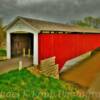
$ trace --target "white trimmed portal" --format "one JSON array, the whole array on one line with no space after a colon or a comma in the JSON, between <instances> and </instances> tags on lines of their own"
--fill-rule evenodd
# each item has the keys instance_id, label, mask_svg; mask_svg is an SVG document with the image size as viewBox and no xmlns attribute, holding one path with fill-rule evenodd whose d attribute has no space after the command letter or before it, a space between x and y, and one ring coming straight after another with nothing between
<instances>
[{"instance_id":1,"label":"white trimmed portal","mask_svg":"<svg viewBox=\"0 0 100 100\"><path fill-rule=\"evenodd\" d=\"M7 30L6 44L7 46L6 45L7 49L7 58L10 59L11 59L11 33L16 33L16 34L21 32L27 34L28 33L32 33L33 35L33 63L34 65L38 65L38 34L39 32L34 29L25 23L24 23L20 21L19 23L19 21L15 23L12 27Z\"/></svg>"},{"instance_id":2,"label":"white trimmed portal","mask_svg":"<svg viewBox=\"0 0 100 100\"><path fill-rule=\"evenodd\" d=\"M34 47L33 52L33 59L34 57L33 62L35 65L38 65L38 34L34 34L34 42L33 49Z\"/></svg>"},{"instance_id":3,"label":"white trimmed portal","mask_svg":"<svg viewBox=\"0 0 100 100\"><path fill-rule=\"evenodd\" d=\"M10 59L11 57L11 38L10 33L7 33L7 35L6 40L7 38L6 43L7 47L6 45L7 49L7 58Z\"/></svg>"}]
</instances>

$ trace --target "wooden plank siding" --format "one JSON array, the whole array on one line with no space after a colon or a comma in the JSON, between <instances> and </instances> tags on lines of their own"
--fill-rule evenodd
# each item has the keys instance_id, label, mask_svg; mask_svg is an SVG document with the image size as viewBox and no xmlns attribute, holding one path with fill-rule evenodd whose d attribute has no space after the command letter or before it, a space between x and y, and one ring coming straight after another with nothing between
<instances>
[{"instance_id":1,"label":"wooden plank siding","mask_svg":"<svg viewBox=\"0 0 100 100\"><path fill-rule=\"evenodd\" d=\"M54 56L56 57L56 63L59 64L60 68L61 69L65 62L71 59L87 52L97 48L100 47L100 34L39 34L39 61L43 59L48 58Z\"/></svg>"}]
</instances>

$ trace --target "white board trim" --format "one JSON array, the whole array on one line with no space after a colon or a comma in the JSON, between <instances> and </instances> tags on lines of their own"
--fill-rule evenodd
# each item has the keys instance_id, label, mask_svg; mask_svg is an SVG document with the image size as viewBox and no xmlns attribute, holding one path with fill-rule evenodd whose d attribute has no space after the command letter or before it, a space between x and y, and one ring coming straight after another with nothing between
<instances>
[{"instance_id":1,"label":"white board trim","mask_svg":"<svg viewBox=\"0 0 100 100\"><path fill-rule=\"evenodd\" d=\"M7 32L6 45L7 54L7 58L10 59L11 57L11 35L10 37L11 34Z\"/></svg>"},{"instance_id":2,"label":"white board trim","mask_svg":"<svg viewBox=\"0 0 100 100\"><path fill-rule=\"evenodd\" d=\"M38 61L39 63L38 59L39 61L38 56L38 34L34 34L34 38L33 47L33 63L34 65L38 65Z\"/></svg>"},{"instance_id":3,"label":"white board trim","mask_svg":"<svg viewBox=\"0 0 100 100\"><path fill-rule=\"evenodd\" d=\"M31 27L28 26L28 25L25 25L25 23L22 23L23 25L22 27L16 27L16 25L15 26L13 26L11 28L9 28L9 30L7 30L6 44L7 44L7 57L8 59L11 59L11 32L13 34L13 33L16 33L17 34L17 32L19 32L22 31L23 33L25 32L27 34L27 33L32 33L34 37L33 37L33 40L34 42L33 42L33 63L34 65L38 65L38 34L39 32L32 29ZM25 28L24 25L25 25ZM27 27L26 26L27 26Z\"/></svg>"}]
</instances>

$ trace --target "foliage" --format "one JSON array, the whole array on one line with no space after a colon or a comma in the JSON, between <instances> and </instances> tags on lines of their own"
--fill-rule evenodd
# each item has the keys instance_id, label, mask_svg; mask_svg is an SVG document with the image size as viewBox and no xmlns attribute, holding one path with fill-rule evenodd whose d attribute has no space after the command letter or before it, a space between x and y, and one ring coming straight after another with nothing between
<instances>
[{"instance_id":1,"label":"foliage","mask_svg":"<svg viewBox=\"0 0 100 100\"><path fill-rule=\"evenodd\" d=\"M100 28L100 18L97 18L90 16L86 17L82 20L74 21L71 23L77 25L84 27L89 27L96 28Z\"/></svg>"},{"instance_id":2,"label":"foliage","mask_svg":"<svg viewBox=\"0 0 100 100\"><path fill-rule=\"evenodd\" d=\"M60 80L57 80L51 77L48 78L42 75L38 77L34 75L33 75L29 72L27 70L23 69L24 70L18 71L19 70L12 71L8 73L0 75L0 100L2 99L3 100L14 100L12 99L21 100L86 100L84 96L80 97L82 96L75 95L72 93L76 93L77 90L78 92L78 88L75 86L71 86L70 84L66 84L66 83Z\"/></svg>"},{"instance_id":3,"label":"foliage","mask_svg":"<svg viewBox=\"0 0 100 100\"><path fill-rule=\"evenodd\" d=\"M5 42L6 33L3 28L4 27L0 26L0 47L1 47L3 42Z\"/></svg>"},{"instance_id":4,"label":"foliage","mask_svg":"<svg viewBox=\"0 0 100 100\"><path fill-rule=\"evenodd\" d=\"M0 49L0 57L5 56L6 56L6 50L1 48Z\"/></svg>"}]
</instances>

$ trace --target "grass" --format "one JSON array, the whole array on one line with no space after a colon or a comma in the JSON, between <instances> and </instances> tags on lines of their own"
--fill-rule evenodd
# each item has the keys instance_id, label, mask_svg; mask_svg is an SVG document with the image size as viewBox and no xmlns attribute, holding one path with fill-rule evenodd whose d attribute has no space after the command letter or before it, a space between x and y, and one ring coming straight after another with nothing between
<instances>
[{"instance_id":1,"label":"grass","mask_svg":"<svg viewBox=\"0 0 100 100\"><path fill-rule=\"evenodd\" d=\"M1 48L0 49L0 57L6 56L6 50Z\"/></svg>"},{"instance_id":2,"label":"grass","mask_svg":"<svg viewBox=\"0 0 100 100\"><path fill-rule=\"evenodd\" d=\"M18 71L19 70L12 71L8 73L0 75L0 100L86 100L84 96L80 96L76 95L76 93L78 90L78 88L77 87L73 85L67 84L64 82L60 80L57 80L51 77L49 77L49 78L42 75L38 76L38 77L32 74L28 71L26 69L22 69L24 70Z\"/></svg>"}]
</instances>

